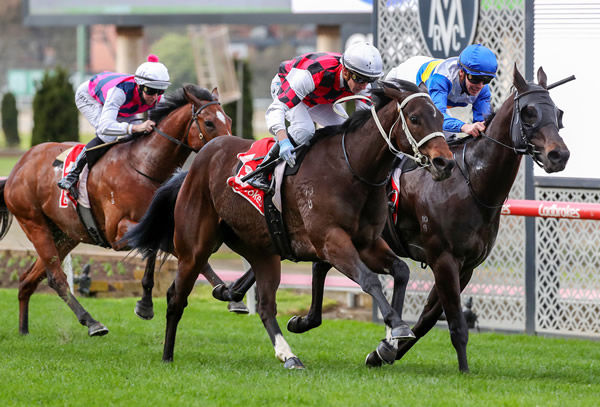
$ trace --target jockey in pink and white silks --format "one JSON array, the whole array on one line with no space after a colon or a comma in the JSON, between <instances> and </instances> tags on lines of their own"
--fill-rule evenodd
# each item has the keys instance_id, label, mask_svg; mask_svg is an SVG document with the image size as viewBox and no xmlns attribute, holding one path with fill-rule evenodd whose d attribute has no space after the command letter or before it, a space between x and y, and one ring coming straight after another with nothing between
<instances>
[{"instance_id":1,"label":"jockey in pink and white silks","mask_svg":"<svg viewBox=\"0 0 600 407\"><path fill-rule=\"evenodd\" d=\"M443 60L424 56L417 56L410 58L405 62L394 68L387 74L386 79L402 79L412 81L418 85L424 82L427 87L430 95L437 108L444 114L443 130L447 138L452 135L461 132L477 137L485 130L484 120L491 112L491 94L488 84L496 75L498 65L496 57L491 50L480 44L472 44L465 48L459 56ZM472 121L453 116L452 108L472 106Z\"/></svg>"},{"instance_id":2,"label":"jockey in pink and white silks","mask_svg":"<svg viewBox=\"0 0 600 407\"><path fill-rule=\"evenodd\" d=\"M271 93L273 101L266 111L266 123L270 133L274 135L277 142L267 154L258 168L263 168L279 157L286 161L289 166L294 166L296 160L294 146L309 144L315 132L315 123L324 126L340 124L347 118L339 115L333 108L335 102L341 98L357 94L367 95L371 83L383 75L383 63L379 51L369 43L360 42L350 46L342 55L335 53L316 52L301 55L281 63L278 71L271 83ZM256 188L267 191L271 188L268 171L257 171L246 182ZM357 108L367 108L365 102L357 102ZM286 118L290 125L286 130Z\"/></svg>"},{"instance_id":3,"label":"jockey in pink and white silks","mask_svg":"<svg viewBox=\"0 0 600 407\"><path fill-rule=\"evenodd\" d=\"M138 67L134 75L106 72L98 74L80 85L75 94L75 101L78 109L96 130L96 138L89 142L79 155L71 171L57 183L59 187L68 191L77 200L77 190L76 185L80 174L87 162L86 148L90 148L104 143L108 143L135 133L146 133L151 131L155 123L149 120L134 125L134 121L139 121L137 115L155 107L164 92L170 84L170 79L168 71L164 64L160 63L156 55L150 55L147 60Z\"/></svg>"}]
</instances>

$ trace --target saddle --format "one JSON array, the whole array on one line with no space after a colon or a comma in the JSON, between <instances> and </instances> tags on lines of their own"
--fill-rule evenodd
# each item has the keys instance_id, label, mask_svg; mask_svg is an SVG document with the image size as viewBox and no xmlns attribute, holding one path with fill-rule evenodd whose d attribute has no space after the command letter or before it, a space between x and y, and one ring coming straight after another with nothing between
<instances>
[{"instance_id":1,"label":"saddle","mask_svg":"<svg viewBox=\"0 0 600 407\"><path fill-rule=\"evenodd\" d=\"M59 207L64 208L68 207L68 199L72 202L82 223L95 244L109 249L111 246L108 242L99 228L91 210L91 206L87 189L87 178L91 167L100 158L101 154L92 154L93 159L91 161L88 154L88 162L80 174L78 187L79 197L76 202L67 191L61 190L59 201ZM83 144L78 144L69 149L64 151L56 157L53 163L54 167L62 168L63 176L66 176L68 166L73 162L84 146Z\"/></svg>"}]
</instances>

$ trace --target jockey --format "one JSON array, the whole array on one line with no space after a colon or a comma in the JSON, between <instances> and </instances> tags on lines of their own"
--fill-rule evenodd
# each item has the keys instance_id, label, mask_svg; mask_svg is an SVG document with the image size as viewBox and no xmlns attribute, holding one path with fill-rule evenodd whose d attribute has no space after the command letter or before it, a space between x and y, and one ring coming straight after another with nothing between
<instances>
[{"instance_id":1,"label":"jockey","mask_svg":"<svg viewBox=\"0 0 600 407\"><path fill-rule=\"evenodd\" d=\"M336 100L359 93L366 95L371 83L380 78L383 72L383 63L379 50L367 43L362 42L351 45L342 55L336 53L307 53L281 63L278 71L271 83L271 93L273 101L266 111L266 122L270 133L274 135L277 142L268 153L257 169L265 168L265 164L272 162L279 156L290 166L295 166L295 158L294 146L309 144L315 132L315 122L322 126L341 124L346 119L334 111L333 104ZM266 191L270 190L269 171L258 171L246 182L255 187ZM359 108L366 108L366 103L357 103ZM285 123L286 118L290 124L287 130Z\"/></svg>"},{"instance_id":2,"label":"jockey","mask_svg":"<svg viewBox=\"0 0 600 407\"><path fill-rule=\"evenodd\" d=\"M79 86L75 95L76 106L96 130L96 138L90 141L78 156L72 169L65 177L58 181L58 186L63 189L69 190L72 196L77 200L77 192L76 185L80 174L87 162L86 148L90 148L104 143L108 143L136 133L146 133L151 132L155 123L150 119L134 125L133 120L139 121L136 115L155 107L165 90L170 85L168 69L161 63L155 55L149 55L146 62L142 63L136 70L134 75L105 72L96 75Z\"/></svg>"},{"instance_id":3,"label":"jockey","mask_svg":"<svg viewBox=\"0 0 600 407\"><path fill-rule=\"evenodd\" d=\"M491 94L488 84L496 76L497 64L496 56L491 50L480 44L472 44L465 48L458 57L454 57L444 60L421 56L412 57L389 72L385 79L400 79L415 81L417 85L425 83L432 99L436 106L444 115L443 129L447 138L456 133L464 133L477 137L485 130L484 120L491 112ZM452 108L470 106L472 107L472 117L459 117L461 113Z\"/></svg>"}]
</instances>

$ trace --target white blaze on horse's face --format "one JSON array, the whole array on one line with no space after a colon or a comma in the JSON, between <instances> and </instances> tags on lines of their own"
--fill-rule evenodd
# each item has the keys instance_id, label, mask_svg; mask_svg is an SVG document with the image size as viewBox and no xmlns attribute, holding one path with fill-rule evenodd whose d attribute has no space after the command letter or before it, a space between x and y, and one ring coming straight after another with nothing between
<instances>
[{"instance_id":1,"label":"white blaze on horse's face","mask_svg":"<svg viewBox=\"0 0 600 407\"><path fill-rule=\"evenodd\" d=\"M275 343L274 348L276 357L281 361L284 362L288 359L292 357L296 357L291 350L288 344L284 338L280 333L275 336Z\"/></svg>"},{"instance_id":2,"label":"white blaze on horse's face","mask_svg":"<svg viewBox=\"0 0 600 407\"><path fill-rule=\"evenodd\" d=\"M221 111L217 111L216 115L219 120L224 124L226 124L226 120L225 116Z\"/></svg>"},{"instance_id":3,"label":"white blaze on horse's face","mask_svg":"<svg viewBox=\"0 0 600 407\"><path fill-rule=\"evenodd\" d=\"M436 106L432 103L427 104L432 108L433 112L433 117L435 118L437 115L437 110Z\"/></svg>"}]
</instances>

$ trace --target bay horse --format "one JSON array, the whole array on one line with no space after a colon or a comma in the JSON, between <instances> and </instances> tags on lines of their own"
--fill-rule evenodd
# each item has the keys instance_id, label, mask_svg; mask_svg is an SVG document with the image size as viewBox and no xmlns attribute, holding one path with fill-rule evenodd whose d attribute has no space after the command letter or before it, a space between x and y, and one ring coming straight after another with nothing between
<instances>
[{"instance_id":1,"label":"bay horse","mask_svg":"<svg viewBox=\"0 0 600 407\"><path fill-rule=\"evenodd\" d=\"M158 124L150 134L137 137L131 141L112 146L91 168L87 182L91 207L98 227L113 249L118 250L127 248L118 242L126 231L142 217L158 187L182 165L192 151L198 151L210 140L218 136L231 135L231 120L224 112L218 101L218 92L216 88L211 92L195 85L186 85L166 97L150 114L149 118ZM89 336L99 336L108 333L108 329L90 315L70 292L66 278L61 268L62 259L80 243L94 243L80 220L73 205L61 209L58 204L61 191L56 185L62 174L62 168L51 165L57 156L75 143L50 143L34 146L21 157L6 180L0 181L0 210L14 215L38 254L38 259L20 276L19 293L19 333L29 334L28 321L29 299L44 278L73 311L82 325L87 326ZM150 256L147 266L154 268L154 257Z\"/></svg>"},{"instance_id":2,"label":"bay horse","mask_svg":"<svg viewBox=\"0 0 600 407\"><path fill-rule=\"evenodd\" d=\"M428 170L438 179L447 178L453 166L452 155L441 133L443 117L427 95L410 82L400 82L396 85L383 83L382 88L372 91L379 102L372 111L359 111L342 125L321 129L296 175L284 178L282 187L283 217L288 233L294 258L303 261L325 260L356 282L373 297L394 337L403 339L414 337L408 326L390 306L382 292L382 287L376 275L369 270L384 272L381 259L398 258L380 237L387 214L385 184L396 156L391 149L413 152L408 138L412 133L413 141L424 143L418 148L429 160ZM158 190L147 212L138 225L125 234L124 240L144 254L153 254L159 249L174 254L178 259L178 273L167 293L167 319L163 360L172 362L177 327L187 303L187 299L200 273L204 273L210 254L224 243L247 260L255 272L259 296L258 311L274 348L276 357L289 369L304 367L285 340L277 323L275 295L280 281L280 257L271 239L264 217L242 197L234 192L225 180L235 174L238 163L237 154L248 150L253 142L232 137L220 137L207 145L196 157L188 173L178 174ZM395 126L402 119L403 126Z\"/></svg>"},{"instance_id":3,"label":"bay horse","mask_svg":"<svg viewBox=\"0 0 600 407\"><path fill-rule=\"evenodd\" d=\"M493 247L498 231L502 205L507 198L517 175L523 155L528 155L548 173L563 171L571 154L559 134L562 112L557 109L548 92L554 85L547 86L547 77L541 66L537 73L538 84L528 83L514 67L513 84L516 90L502 105L498 112L488 120L486 132L479 137L451 147L456 159L456 167L449 179L440 183L434 182L420 169L401 174L397 223L389 216L382 236L395 253L429 265L433 271L435 281L419 319L412 329L416 337L400 343L395 349L389 338L382 340L377 349L366 356L366 365L374 367L401 359L414 344L435 326L441 314L445 312L451 340L457 354L460 372L469 372L466 349L468 340L468 328L462 309L460 295L472 277L473 270L487 258ZM313 300L307 316L292 318L287 325L291 332L301 333L320 325L325 277L332 265L323 262L313 264ZM396 266L392 304L400 316L410 272L405 262L396 262ZM247 286L251 277L249 273L240 279Z\"/></svg>"}]
</instances>

